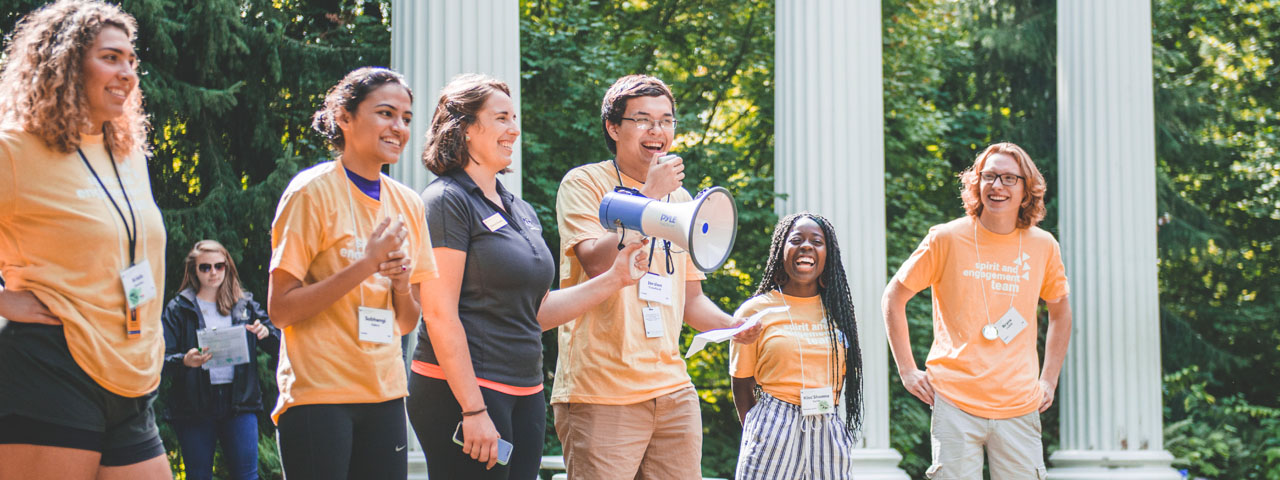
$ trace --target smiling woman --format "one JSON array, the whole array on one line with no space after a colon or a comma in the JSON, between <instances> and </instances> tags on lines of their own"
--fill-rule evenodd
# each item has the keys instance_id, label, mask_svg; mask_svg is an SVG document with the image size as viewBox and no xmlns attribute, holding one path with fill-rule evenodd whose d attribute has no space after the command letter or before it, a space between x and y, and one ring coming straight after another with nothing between
<instances>
[{"instance_id":1,"label":"smiling woman","mask_svg":"<svg viewBox=\"0 0 1280 480\"><path fill-rule=\"evenodd\" d=\"M0 293L0 315L12 321L0 334L0 478L167 478L171 476L150 406L160 379L163 346L157 290L163 284L165 231L152 195L146 165L146 130L133 41L136 30L135 19L111 4L84 0L56 2L29 14L14 28L0 79L0 242L0 265L8 285Z\"/></svg>"},{"instance_id":2,"label":"smiling woman","mask_svg":"<svg viewBox=\"0 0 1280 480\"><path fill-rule=\"evenodd\" d=\"M352 71L330 90L313 120L313 128L326 138L338 157L298 173L283 193L272 226L272 250L268 304L273 322L284 330L277 376L280 396L272 416L277 424L282 465L287 476L310 479L371 478L405 478L407 470L404 400L407 390L399 336L412 332L419 317L418 284L436 275L422 201L414 191L379 172L383 165L396 162L407 140L413 96L402 76L388 69L367 67Z\"/></svg>"}]
</instances>

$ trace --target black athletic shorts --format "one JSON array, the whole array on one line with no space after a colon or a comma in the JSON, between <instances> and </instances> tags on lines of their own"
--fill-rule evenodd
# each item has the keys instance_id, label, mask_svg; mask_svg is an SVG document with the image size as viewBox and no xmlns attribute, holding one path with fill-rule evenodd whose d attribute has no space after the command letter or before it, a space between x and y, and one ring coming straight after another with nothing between
<instances>
[{"instance_id":1,"label":"black athletic shorts","mask_svg":"<svg viewBox=\"0 0 1280 480\"><path fill-rule=\"evenodd\" d=\"M106 466L130 465L165 454L151 406L156 393L134 398L116 395L101 387L79 367L71 355L61 326L10 322L0 333L0 444L26 444L72 448L103 453L99 464Z\"/></svg>"}]
</instances>

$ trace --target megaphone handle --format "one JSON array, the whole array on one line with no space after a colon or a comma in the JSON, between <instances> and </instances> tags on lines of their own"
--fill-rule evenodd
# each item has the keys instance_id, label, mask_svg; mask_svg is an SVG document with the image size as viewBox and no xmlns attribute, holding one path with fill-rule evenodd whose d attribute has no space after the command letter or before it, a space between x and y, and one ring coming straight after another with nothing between
<instances>
[{"instance_id":1,"label":"megaphone handle","mask_svg":"<svg viewBox=\"0 0 1280 480\"><path fill-rule=\"evenodd\" d=\"M643 271L636 267L636 263L642 253L642 249L638 249L631 253L629 260L628 265L632 279L638 279L644 276L646 272Z\"/></svg>"}]
</instances>

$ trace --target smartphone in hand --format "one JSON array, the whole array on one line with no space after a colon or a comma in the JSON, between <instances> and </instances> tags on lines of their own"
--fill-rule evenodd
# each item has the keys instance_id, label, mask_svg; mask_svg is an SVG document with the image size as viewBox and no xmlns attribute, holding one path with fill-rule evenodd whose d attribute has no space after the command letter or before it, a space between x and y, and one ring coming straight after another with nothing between
<instances>
[{"instance_id":1,"label":"smartphone in hand","mask_svg":"<svg viewBox=\"0 0 1280 480\"><path fill-rule=\"evenodd\" d=\"M498 458L497 463L501 465L507 465L509 461L514 446L509 442L500 438L498 440ZM462 431L462 422L460 421L457 426L453 435L453 442L460 446L465 444Z\"/></svg>"}]
</instances>

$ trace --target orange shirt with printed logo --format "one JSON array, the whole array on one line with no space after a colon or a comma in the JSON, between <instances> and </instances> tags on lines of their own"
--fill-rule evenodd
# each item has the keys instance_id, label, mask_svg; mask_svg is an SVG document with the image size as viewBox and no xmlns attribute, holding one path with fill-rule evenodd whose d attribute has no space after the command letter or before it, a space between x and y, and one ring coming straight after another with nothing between
<instances>
[{"instance_id":1,"label":"orange shirt with printed logo","mask_svg":"<svg viewBox=\"0 0 1280 480\"><path fill-rule=\"evenodd\" d=\"M403 216L409 233L405 250L413 260L410 284L420 283L436 275L435 261L425 223L425 209L420 197L406 186L382 174L380 200L371 199L350 181L339 161L322 163L297 174L283 193L272 226L272 252L270 271L282 269L309 286L338 272L362 258L365 244L373 229L383 218ZM319 314L283 328L277 379L280 393L272 416L275 421L291 406L315 404L376 403L407 396L407 383L399 336L403 334L396 325L396 339L390 343L359 341L357 311L360 306L392 310L390 279L374 274Z\"/></svg>"},{"instance_id":2,"label":"orange shirt with printed logo","mask_svg":"<svg viewBox=\"0 0 1280 480\"><path fill-rule=\"evenodd\" d=\"M845 365L843 361L844 347L840 347L839 360L831 347L830 331L820 296L808 297L794 297L774 291L749 299L735 313L736 318L745 318L768 308L787 306L789 311L770 313L761 318L761 335L757 341L748 345L730 341L730 372L733 377L742 378L754 377L764 392L783 401L797 405L801 404L801 390L826 386L832 389L833 398L838 398L843 384L837 384L836 379L843 379ZM838 376L832 377L833 368Z\"/></svg>"},{"instance_id":3,"label":"orange shirt with printed logo","mask_svg":"<svg viewBox=\"0 0 1280 480\"><path fill-rule=\"evenodd\" d=\"M625 287L578 318L559 327L559 352L551 403L583 403L613 405L635 404L677 391L692 384L679 348L679 336L682 329L686 282L706 278L693 265L689 255L676 245L671 247L673 274L667 275L662 240L657 240L651 264L651 272L670 277L672 286L672 306L639 300L637 285ZM607 233L598 218L599 205L605 194L612 192L621 177L625 187L640 188L641 183L615 170L611 160L575 167L563 179L557 194L557 219L561 241L560 286L565 288L585 282L589 278L575 254L574 246L585 240L599 238ZM658 309L662 314L663 336L647 338L641 311L648 305ZM686 202L693 198L681 187L670 195L670 202Z\"/></svg>"},{"instance_id":4,"label":"orange shirt with printed logo","mask_svg":"<svg viewBox=\"0 0 1280 480\"><path fill-rule=\"evenodd\" d=\"M0 130L0 271L9 289L31 291L62 323L71 356L94 381L108 391L126 397L140 397L153 391L159 386L164 346L160 316L163 304L166 231L151 192L145 156L141 152L115 158L120 177L118 182L101 135L81 135L81 149L102 183L96 179L77 152L65 153L53 151L39 138L11 125ZM137 221L136 263L148 262L155 283L156 297L138 306L141 331L139 338L126 337L127 303L120 273L131 265L125 223L107 195L116 202L131 228ZM128 203L119 188L122 182Z\"/></svg>"},{"instance_id":5,"label":"orange shirt with printed logo","mask_svg":"<svg viewBox=\"0 0 1280 480\"><path fill-rule=\"evenodd\" d=\"M989 419L1013 418L1036 411L1043 398L1039 383L1039 360L1036 347L1038 334L1037 311L1039 299L1056 300L1068 294L1069 289L1058 242L1047 232L1037 227L1022 229L1003 235L987 231L975 217L968 216L934 227L897 272L895 278L914 293L932 287L934 338L926 364L927 376L935 390L967 413ZM983 337L981 328L1000 319L1013 307L1028 324L1007 344L1000 339L988 340Z\"/></svg>"}]
</instances>

